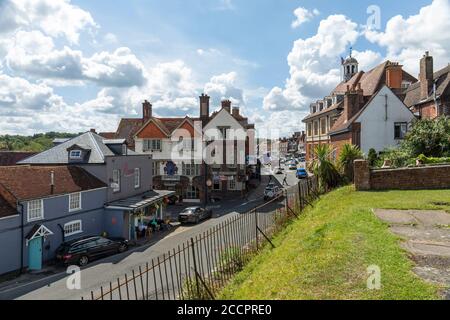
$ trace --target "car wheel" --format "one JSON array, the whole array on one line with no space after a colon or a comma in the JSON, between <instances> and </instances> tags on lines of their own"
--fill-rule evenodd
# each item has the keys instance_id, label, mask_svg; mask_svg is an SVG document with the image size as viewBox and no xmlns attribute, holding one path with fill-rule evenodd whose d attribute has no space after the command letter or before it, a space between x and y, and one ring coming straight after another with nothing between
<instances>
[{"instance_id":1,"label":"car wheel","mask_svg":"<svg viewBox=\"0 0 450 320\"><path fill-rule=\"evenodd\" d=\"M128 247L126 244L121 244L118 249L119 253L123 253L123 252L127 251Z\"/></svg>"},{"instance_id":2,"label":"car wheel","mask_svg":"<svg viewBox=\"0 0 450 320\"><path fill-rule=\"evenodd\" d=\"M81 256L79 260L79 263L78 263L80 267L86 266L89 262L89 260L88 256Z\"/></svg>"}]
</instances>

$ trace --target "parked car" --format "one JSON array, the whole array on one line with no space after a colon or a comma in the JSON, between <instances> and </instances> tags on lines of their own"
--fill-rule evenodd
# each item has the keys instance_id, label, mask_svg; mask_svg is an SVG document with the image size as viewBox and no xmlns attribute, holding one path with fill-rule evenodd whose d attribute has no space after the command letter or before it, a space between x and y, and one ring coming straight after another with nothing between
<instances>
[{"instance_id":1,"label":"parked car","mask_svg":"<svg viewBox=\"0 0 450 320\"><path fill-rule=\"evenodd\" d=\"M212 211L211 209L207 209L200 207L191 207L184 209L179 215L179 222L182 223L193 223L197 224L201 221L212 217Z\"/></svg>"},{"instance_id":2,"label":"parked car","mask_svg":"<svg viewBox=\"0 0 450 320\"><path fill-rule=\"evenodd\" d=\"M123 238L108 238L97 236L93 236L89 237L85 237L63 243L56 251L56 260L68 265L76 264L80 266L85 266L90 262L99 258L125 252L128 248L128 241Z\"/></svg>"},{"instance_id":3,"label":"parked car","mask_svg":"<svg viewBox=\"0 0 450 320\"><path fill-rule=\"evenodd\" d=\"M278 197L282 196L283 192L281 188L272 183L265 188L264 193L264 199L265 201L277 198Z\"/></svg>"},{"instance_id":4,"label":"parked car","mask_svg":"<svg viewBox=\"0 0 450 320\"><path fill-rule=\"evenodd\" d=\"M302 168L298 168L296 172L296 176L299 180L300 179L308 178L308 174L306 170L307 169Z\"/></svg>"},{"instance_id":5,"label":"parked car","mask_svg":"<svg viewBox=\"0 0 450 320\"><path fill-rule=\"evenodd\" d=\"M293 161L292 163L290 163L288 168L290 169L288 170L297 170L297 163L296 165Z\"/></svg>"},{"instance_id":6,"label":"parked car","mask_svg":"<svg viewBox=\"0 0 450 320\"><path fill-rule=\"evenodd\" d=\"M273 170L273 172L275 175L282 174L283 172L283 168L279 167L275 167Z\"/></svg>"}]
</instances>

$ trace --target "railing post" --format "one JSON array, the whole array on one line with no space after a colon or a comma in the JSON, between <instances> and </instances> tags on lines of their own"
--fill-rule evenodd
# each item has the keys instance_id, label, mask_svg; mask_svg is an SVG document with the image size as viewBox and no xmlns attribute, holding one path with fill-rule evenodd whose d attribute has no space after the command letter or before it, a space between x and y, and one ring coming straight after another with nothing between
<instances>
[{"instance_id":1,"label":"railing post","mask_svg":"<svg viewBox=\"0 0 450 320\"><path fill-rule=\"evenodd\" d=\"M200 289L198 275L197 265L195 253L194 239L192 237L191 239L191 243L193 258L194 269L195 275L196 285L197 295L197 299L200 299Z\"/></svg>"}]
</instances>

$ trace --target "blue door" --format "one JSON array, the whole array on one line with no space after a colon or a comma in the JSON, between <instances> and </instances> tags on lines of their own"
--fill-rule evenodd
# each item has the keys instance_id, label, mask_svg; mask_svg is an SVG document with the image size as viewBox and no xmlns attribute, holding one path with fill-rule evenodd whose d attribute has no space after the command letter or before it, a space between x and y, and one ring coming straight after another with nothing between
<instances>
[{"instance_id":1,"label":"blue door","mask_svg":"<svg viewBox=\"0 0 450 320\"><path fill-rule=\"evenodd\" d=\"M41 270L42 268L42 237L38 237L29 241L28 245L29 259L29 269L32 270Z\"/></svg>"}]
</instances>

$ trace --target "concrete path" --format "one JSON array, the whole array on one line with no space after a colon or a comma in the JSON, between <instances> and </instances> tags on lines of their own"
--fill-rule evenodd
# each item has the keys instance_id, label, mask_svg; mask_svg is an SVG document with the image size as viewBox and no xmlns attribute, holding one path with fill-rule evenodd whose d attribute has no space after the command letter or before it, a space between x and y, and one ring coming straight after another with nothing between
<instances>
[{"instance_id":1,"label":"concrete path","mask_svg":"<svg viewBox=\"0 0 450 320\"><path fill-rule=\"evenodd\" d=\"M414 271L420 277L428 281L434 282L447 287L444 291L443 295L445 299L450 299L450 214L443 211L393 210L385 210L377 209L373 211L378 218L390 224L390 230L395 234L405 239L401 246L410 253L413 260L416 264Z\"/></svg>"}]
</instances>

